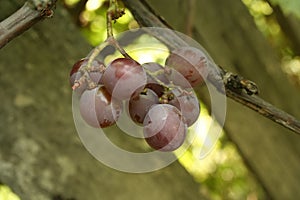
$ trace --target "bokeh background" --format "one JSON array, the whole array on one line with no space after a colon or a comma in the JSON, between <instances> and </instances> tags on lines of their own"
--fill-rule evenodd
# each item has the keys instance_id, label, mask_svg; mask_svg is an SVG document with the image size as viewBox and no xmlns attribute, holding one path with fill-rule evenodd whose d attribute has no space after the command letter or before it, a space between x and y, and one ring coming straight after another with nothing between
<instances>
[{"instance_id":1,"label":"bokeh background","mask_svg":"<svg viewBox=\"0 0 300 200\"><path fill-rule=\"evenodd\" d=\"M71 90L68 84L68 73L75 61L87 55L92 48L106 39L106 23L105 14L109 3L104 0L66 0L58 2L54 17L46 20L35 26L0 50L0 93L1 97L0 118L0 200L35 199L171 199L245 199L249 200L264 199L296 199L300 197L299 149L300 137L267 120L239 104L229 101L228 108L228 117L221 137L210 154L203 159L196 157L204 144L200 134L206 131L211 119L208 106L202 103L198 126L192 126L189 130L199 136L185 154L178 159L179 162L158 172L142 175L123 174L103 166L90 156L82 146L73 125L71 107ZM252 80L258 84L262 97L277 106L299 118L300 80L300 2L296 0L285 1L281 0L251 0L207 1L148 0L149 5L161 16L177 30L192 37L205 47L217 64ZM116 21L113 26L115 34L139 27L129 10L125 9L126 14ZM0 2L1 20L13 13L24 2ZM124 142L124 138L118 134L114 127L108 131L114 141L125 146L132 145L130 140ZM147 52L147 59L159 60L161 55L157 55L153 52ZM196 92L205 99L208 95L199 87ZM152 38L140 38L148 42ZM137 54L136 57L146 56Z\"/></svg>"}]
</instances>

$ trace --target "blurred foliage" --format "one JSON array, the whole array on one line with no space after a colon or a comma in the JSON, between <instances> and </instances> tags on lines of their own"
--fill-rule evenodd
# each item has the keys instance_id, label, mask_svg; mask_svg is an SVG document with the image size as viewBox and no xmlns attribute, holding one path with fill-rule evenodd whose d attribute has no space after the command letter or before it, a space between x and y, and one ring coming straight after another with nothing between
<instances>
[{"instance_id":1,"label":"blurred foliage","mask_svg":"<svg viewBox=\"0 0 300 200\"><path fill-rule=\"evenodd\" d=\"M14 194L8 186L2 185L0 183L0 200L20 200L20 198L15 194Z\"/></svg>"},{"instance_id":2,"label":"blurred foliage","mask_svg":"<svg viewBox=\"0 0 300 200\"><path fill-rule=\"evenodd\" d=\"M64 0L64 3L67 5L72 7L73 6L79 2L81 0Z\"/></svg>"},{"instance_id":3,"label":"blurred foliage","mask_svg":"<svg viewBox=\"0 0 300 200\"><path fill-rule=\"evenodd\" d=\"M250 13L253 17L258 29L261 31L274 47L280 54L282 61L282 70L287 74L290 79L296 86L300 87L300 55L296 55L292 48L290 43L293 42L288 39L283 32L277 20L273 10L272 5L270 5L268 1L264 0L241 0L249 9ZM295 15L297 13L300 19L300 0L272 0L272 2L277 2L284 11L289 9L289 7L293 7Z\"/></svg>"},{"instance_id":4,"label":"blurred foliage","mask_svg":"<svg viewBox=\"0 0 300 200\"><path fill-rule=\"evenodd\" d=\"M225 134L223 133L221 137L217 142L213 149L206 157L199 159L200 152L205 146L201 140L206 139L203 136L197 137L188 150L183 156L179 158L179 161L195 179L195 180L201 184L201 192L206 195L209 199L216 200L221 200L226 199L235 200L246 199L248 200L265 199L264 192L253 176L246 167L235 146L227 139ZM207 132L208 127L207 125L211 123L212 119L204 105L201 104L201 115L196 123L200 123L200 126L194 125L189 129L191 135L194 133L199 136L202 132Z\"/></svg>"},{"instance_id":5,"label":"blurred foliage","mask_svg":"<svg viewBox=\"0 0 300 200\"><path fill-rule=\"evenodd\" d=\"M288 74L290 79L294 84L300 88L300 56L292 57L287 56L283 58L283 70Z\"/></svg>"},{"instance_id":6,"label":"blurred foliage","mask_svg":"<svg viewBox=\"0 0 300 200\"><path fill-rule=\"evenodd\" d=\"M164 65L165 59L168 56L169 52L168 48L163 44L160 42L155 38L147 34L143 34L139 36L139 37L132 41L126 46L124 48L127 53L129 53L132 58L140 63L155 62ZM104 63L107 64L114 60L115 59L121 56L121 55L118 51L113 54L109 55L105 58ZM122 37L122 33L115 35L115 37Z\"/></svg>"},{"instance_id":7,"label":"blurred foliage","mask_svg":"<svg viewBox=\"0 0 300 200\"><path fill-rule=\"evenodd\" d=\"M101 6L101 7L95 10L91 10L85 9L87 10L83 11L80 17L80 21L84 24L84 29L83 27L82 31L84 35L92 45L96 45L100 43L106 39L106 16L105 16L107 8L106 6ZM126 11L124 11L127 13L120 18L114 23L113 30L115 33L119 33L128 30L128 25L132 17L129 11L127 9Z\"/></svg>"},{"instance_id":8,"label":"blurred foliage","mask_svg":"<svg viewBox=\"0 0 300 200\"><path fill-rule=\"evenodd\" d=\"M274 47L280 51L282 55L291 54L291 52L289 48L288 47L287 42L281 30L281 28L277 22L276 18L273 14L273 10L271 6L267 1L263 0L242 0L243 2L249 9L250 14L252 15L256 24L258 28L266 37Z\"/></svg>"},{"instance_id":9,"label":"blurred foliage","mask_svg":"<svg viewBox=\"0 0 300 200\"><path fill-rule=\"evenodd\" d=\"M288 14L293 14L299 18L300 18L300 1L298 0L272 0L270 1L276 5L278 5Z\"/></svg>"},{"instance_id":10,"label":"blurred foliage","mask_svg":"<svg viewBox=\"0 0 300 200\"><path fill-rule=\"evenodd\" d=\"M88 0L79 17L80 24L83 28L81 30L83 34L92 45L95 46L105 40L107 35L106 30L106 11L110 2L103 0ZM119 33L138 26L130 12L125 8L125 14L114 23L113 29L114 33ZM80 0L66 0L65 3L68 7L72 7L76 5Z\"/></svg>"}]
</instances>

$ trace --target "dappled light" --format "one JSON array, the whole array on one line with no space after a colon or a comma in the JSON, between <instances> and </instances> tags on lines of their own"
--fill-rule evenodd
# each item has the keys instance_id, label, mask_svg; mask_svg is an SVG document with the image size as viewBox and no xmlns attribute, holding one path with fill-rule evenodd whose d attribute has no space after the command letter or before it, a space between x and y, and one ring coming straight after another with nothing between
<instances>
[{"instance_id":1,"label":"dappled light","mask_svg":"<svg viewBox=\"0 0 300 200\"><path fill-rule=\"evenodd\" d=\"M14 193L12 191L8 186L4 185L1 185L0 183L0 200L20 200L20 198Z\"/></svg>"},{"instance_id":2,"label":"dappled light","mask_svg":"<svg viewBox=\"0 0 300 200\"><path fill-rule=\"evenodd\" d=\"M73 6L81 0L64 0L65 4L68 6Z\"/></svg>"},{"instance_id":3,"label":"dappled light","mask_svg":"<svg viewBox=\"0 0 300 200\"><path fill-rule=\"evenodd\" d=\"M300 57L296 57L292 58L288 56L287 56L283 58L283 68L286 73L290 76L292 82L293 82L300 87Z\"/></svg>"},{"instance_id":4,"label":"dappled light","mask_svg":"<svg viewBox=\"0 0 300 200\"><path fill-rule=\"evenodd\" d=\"M258 28L269 40L280 53L281 58L282 62L282 70L287 73L288 77L290 78L292 82L299 86L299 76L300 78L298 67L299 56L291 47L290 41L288 41L287 37L283 31L276 17L276 14L269 3L265 0L242 0L248 8L254 19ZM286 3L290 5L294 1L290 1L290 4L287 1ZM285 1L277 1L283 3ZM285 7L282 8L285 9Z\"/></svg>"},{"instance_id":5,"label":"dappled light","mask_svg":"<svg viewBox=\"0 0 300 200\"><path fill-rule=\"evenodd\" d=\"M88 11L92 11L97 9L102 5L104 1L102 0L88 0L86 4L86 10Z\"/></svg>"}]
</instances>

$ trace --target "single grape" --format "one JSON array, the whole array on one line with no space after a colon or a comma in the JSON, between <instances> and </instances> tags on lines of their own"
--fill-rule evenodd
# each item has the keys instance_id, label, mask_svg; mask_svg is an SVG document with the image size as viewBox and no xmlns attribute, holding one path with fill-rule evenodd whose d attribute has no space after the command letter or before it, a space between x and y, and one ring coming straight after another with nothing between
<instances>
[{"instance_id":1,"label":"single grape","mask_svg":"<svg viewBox=\"0 0 300 200\"><path fill-rule=\"evenodd\" d=\"M75 80L79 80L82 75L80 71L79 73L79 70L85 61L85 59L80 59L82 60L77 61L73 66L70 72L70 74L69 81L71 86L73 86L75 82ZM75 92L80 95L85 91L87 87L87 83L85 81L81 83L80 86L75 89Z\"/></svg>"},{"instance_id":2,"label":"single grape","mask_svg":"<svg viewBox=\"0 0 300 200\"><path fill-rule=\"evenodd\" d=\"M164 91L164 86L160 84L157 80L161 81L162 83L167 85L169 84L169 80L167 78L164 73L164 67L157 63L153 62L148 62L150 63L145 63L142 65L146 70L152 74L152 77L148 74L147 75L147 83L145 87L150 89L154 91L159 97L163 95ZM154 75L155 78L153 78Z\"/></svg>"},{"instance_id":3,"label":"single grape","mask_svg":"<svg viewBox=\"0 0 300 200\"><path fill-rule=\"evenodd\" d=\"M140 64L133 60L128 58L119 58L112 61L105 71L102 77L103 84L104 84L110 94L115 98L122 100L129 99L134 93L139 94L144 88L146 84L147 78L146 73Z\"/></svg>"},{"instance_id":4,"label":"single grape","mask_svg":"<svg viewBox=\"0 0 300 200\"><path fill-rule=\"evenodd\" d=\"M103 63L97 60L93 60L91 64L91 67L92 71L90 72L89 73L91 80L96 83L99 84L101 83L102 71L105 67ZM69 81L71 86L73 86L76 79L78 80L82 75L80 71L78 70L82 67L86 66L88 62L88 60L87 58L83 58L75 63L72 68L70 72L70 77Z\"/></svg>"},{"instance_id":5,"label":"single grape","mask_svg":"<svg viewBox=\"0 0 300 200\"><path fill-rule=\"evenodd\" d=\"M89 90L84 91L81 97L79 106L81 115L85 122L91 126L97 128L104 128L113 125L118 119L122 111L122 102L112 98L103 85L99 86L99 87Z\"/></svg>"},{"instance_id":6,"label":"single grape","mask_svg":"<svg viewBox=\"0 0 300 200\"><path fill-rule=\"evenodd\" d=\"M70 72L70 76L69 81L71 86L73 86L76 79L76 76L78 76L79 78L80 74L79 70L81 66L82 66L85 61L85 59L80 59L82 60L77 61L73 66Z\"/></svg>"},{"instance_id":7,"label":"single grape","mask_svg":"<svg viewBox=\"0 0 300 200\"><path fill-rule=\"evenodd\" d=\"M179 110L175 107L171 105L167 104L158 104L152 106L146 116L143 123L144 127L144 134L146 142L153 148L157 150L164 151L173 151L180 147L182 144L184 142L187 130L187 125L183 121L182 115Z\"/></svg>"},{"instance_id":8,"label":"single grape","mask_svg":"<svg viewBox=\"0 0 300 200\"><path fill-rule=\"evenodd\" d=\"M170 101L169 102L169 103L179 109L188 127L195 123L199 116L200 112L200 107L198 99L196 95L191 91L180 91L177 89L175 89L171 91L174 95L174 99Z\"/></svg>"},{"instance_id":9,"label":"single grape","mask_svg":"<svg viewBox=\"0 0 300 200\"><path fill-rule=\"evenodd\" d=\"M172 83L174 85L178 86L184 89L188 89L193 87L192 86L188 80L180 73L174 69L169 67L170 66L166 66L165 69L165 74L171 84Z\"/></svg>"},{"instance_id":10,"label":"single grape","mask_svg":"<svg viewBox=\"0 0 300 200\"><path fill-rule=\"evenodd\" d=\"M134 95L129 101L129 113L133 121L139 123L143 123L145 117L149 110L152 105L160 103L158 97L155 92L150 89L146 89L146 90L142 92L138 95Z\"/></svg>"},{"instance_id":11,"label":"single grape","mask_svg":"<svg viewBox=\"0 0 300 200\"><path fill-rule=\"evenodd\" d=\"M172 51L166 60L166 61L165 65L170 67L177 71L181 74L188 80L192 87L194 87L203 83L205 78L206 78L208 73L207 64L207 58L205 54L199 49L192 47L182 47ZM173 79L176 80L176 78Z\"/></svg>"},{"instance_id":12,"label":"single grape","mask_svg":"<svg viewBox=\"0 0 300 200\"><path fill-rule=\"evenodd\" d=\"M81 73L80 70L81 68L87 65L88 61L87 57L78 61L74 64L70 73L70 75L69 82L73 89L73 87L76 80L79 81L79 86L74 89L75 93L80 96L86 90L88 86L88 81L87 83L86 79L81 79L83 75L82 71ZM103 63L97 60L94 60L91 65L91 71L89 72L89 76L91 80L92 81L96 84L101 84L101 78L105 67Z\"/></svg>"}]
</instances>

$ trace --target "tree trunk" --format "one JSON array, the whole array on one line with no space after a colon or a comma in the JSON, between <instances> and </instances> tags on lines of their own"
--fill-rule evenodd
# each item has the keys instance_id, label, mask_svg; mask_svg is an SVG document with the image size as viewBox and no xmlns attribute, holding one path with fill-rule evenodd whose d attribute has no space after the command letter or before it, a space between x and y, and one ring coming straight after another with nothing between
<instances>
[{"instance_id":1,"label":"tree trunk","mask_svg":"<svg viewBox=\"0 0 300 200\"><path fill-rule=\"evenodd\" d=\"M0 119L0 182L8 185L24 200L79 199L159 199L163 200L184 199L205 199L199 192L199 185L194 182L191 176L177 163L158 171L145 174L132 174L119 172L105 166L92 157L82 145L77 135L72 117L71 102L72 93L69 84L69 71L73 63L80 58L86 56L91 49L80 35L78 30L73 25L66 12L62 9L61 5L57 5L54 18L45 20L11 42L1 50L0 59L0 92L1 96ZM3 20L17 9L16 1L1 1L0 19ZM117 129L109 129L113 137L119 138ZM126 147L131 145L128 141L119 139Z\"/></svg>"},{"instance_id":2,"label":"tree trunk","mask_svg":"<svg viewBox=\"0 0 300 200\"><path fill-rule=\"evenodd\" d=\"M274 12L274 16L275 16L281 28L281 30L284 34L288 40L290 46L292 50L295 55L300 55L300 23L299 18L292 14L286 14L286 16L280 6L276 5L273 5L272 8ZM272 5L272 3L268 0L267 2Z\"/></svg>"},{"instance_id":3,"label":"tree trunk","mask_svg":"<svg viewBox=\"0 0 300 200\"><path fill-rule=\"evenodd\" d=\"M163 1L147 0L157 13L158 13L177 30L184 32L187 30L197 40L203 45L217 63L223 66L230 71L235 72L257 83L259 87L261 97L278 107L294 115L299 119L300 115L299 105L300 99L300 93L287 79L281 69L277 53L257 29L247 9L241 1L233 0L222 1L218 0L214 0L206 1L202 0L194 1L167 0ZM238 147L246 162L249 166L257 175L262 184L270 195L272 199L294 199L300 196L300 192L299 188L300 182L300 140L299 136L268 120L249 109L229 100L225 128L228 136ZM191 6L189 4L194 2L195 5Z\"/></svg>"}]
</instances>

